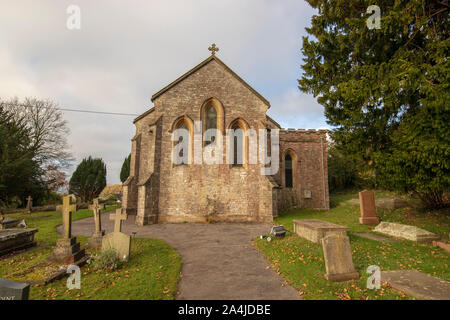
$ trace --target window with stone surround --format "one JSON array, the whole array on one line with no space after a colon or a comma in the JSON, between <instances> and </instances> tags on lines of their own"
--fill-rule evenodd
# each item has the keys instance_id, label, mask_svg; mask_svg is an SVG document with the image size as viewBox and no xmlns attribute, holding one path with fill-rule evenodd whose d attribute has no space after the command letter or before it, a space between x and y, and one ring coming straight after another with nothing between
<instances>
[{"instance_id":1,"label":"window with stone surround","mask_svg":"<svg viewBox=\"0 0 450 320\"><path fill-rule=\"evenodd\" d=\"M182 159L181 163L176 163L174 159L174 165L186 165L192 163L193 153L193 123L188 117L184 116L176 120L174 124L172 129L173 131L181 129L182 130L182 134L179 133L173 142L173 159L177 158ZM186 143L187 143L186 147L181 149L176 147L181 143L183 143L183 139L187 139Z\"/></svg>"}]
</instances>

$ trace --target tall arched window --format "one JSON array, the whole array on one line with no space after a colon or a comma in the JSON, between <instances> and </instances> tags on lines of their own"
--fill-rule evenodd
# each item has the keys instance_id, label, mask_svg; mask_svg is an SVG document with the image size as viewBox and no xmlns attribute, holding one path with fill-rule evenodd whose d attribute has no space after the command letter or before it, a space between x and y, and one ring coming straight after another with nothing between
<instances>
[{"instance_id":1,"label":"tall arched window","mask_svg":"<svg viewBox=\"0 0 450 320\"><path fill-rule=\"evenodd\" d=\"M172 138L173 144L173 162L175 165L179 165L192 163L192 159L193 153L192 149L193 147L193 125L191 120L187 117L184 116L176 120L172 128L172 132L173 136Z\"/></svg>"},{"instance_id":2,"label":"tall arched window","mask_svg":"<svg viewBox=\"0 0 450 320\"><path fill-rule=\"evenodd\" d=\"M208 130L212 129L218 131L208 132L214 136L218 136L219 134L223 134L224 130L224 112L222 104L218 100L214 98L210 98L204 102L201 108L200 115L201 121L202 119L202 124L203 134ZM204 143L205 146L209 144L214 143L217 139L206 137L206 141ZM212 140L214 141L207 141Z\"/></svg>"},{"instance_id":3,"label":"tall arched window","mask_svg":"<svg viewBox=\"0 0 450 320\"><path fill-rule=\"evenodd\" d=\"M216 129L217 131L217 112L213 105L211 105L207 107L205 115L205 131L211 129ZM215 137L211 137L211 141L206 141L205 144L206 145L215 143Z\"/></svg>"},{"instance_id":4,"label":"tall arched window","mask_svg":"<svg viewBox=\"0 0 450 320\"><path fill-rule=\"evenodd\" d=\"M285 163L285 187L288 188L292 188L293 186L293 167L292 158L290 154L286 154L285 157L284 161Z\"/></svg>"},{"instance_id":5,"label":"tall arched window","mask_svg":"<svg viewBox=\"0 0 450 320\"><path fill-rule=\"evenodd\" d=\"M186 153L186 157L184 157L185 155L184 151L186 150L182 149L180 150L179 151L179 157L185 158L189 159L188 158L189 154L189 150L187 148ZM188 133L188 129L186 124L183 120L176 129L183 129L187 131ZM178 140L178 144L183 142L183 137L184 136L180 135ZM189 142L187 142L188 144L189 146Z\"/></svg>"},{"instance_id":6,"label":"tall arched window","mask_svg":"<svg viewBox=\"0 0 450 320\"><path fill-rule=\"evenodd\" d=\"M233 166L242 166L244 162L244 132L242 128L240 127L238 122L236 122L231 128L233 131Z\"/></svg>"}]
</instances>

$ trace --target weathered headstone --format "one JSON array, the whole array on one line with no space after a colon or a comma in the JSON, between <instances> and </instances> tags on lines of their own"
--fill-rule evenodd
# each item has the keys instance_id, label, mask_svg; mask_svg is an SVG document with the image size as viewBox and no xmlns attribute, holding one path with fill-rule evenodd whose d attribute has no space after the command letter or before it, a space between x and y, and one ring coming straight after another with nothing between
<instances>
[{"instance_id":1,"label":"weathered headstone","mask_svg":"<svg viewBox=\"0 0 450 320\"><path fill-rule=\"evenodd\" d=\"M71 222L72 212L76 210L76 205L70 205L70 196L65 196L63 199L62 211L63 223L63 231L62 238L58 240L52 254L49 258L51 261L62 262L66 264L74 264L85 257L85 250L80 248L80 243L76 243L76 237L72 237L71 230Z\"/></svg>"},{"instance_id":2,"label":"weathered headstone","mask_svg":"<svg viewBox=\"0 0 450 320\"><path fill-rule=\"evenodd\" d=\"M345 235L335 234L331 234L324 237L322 241L326 271L325 278L330 281L338 282L359 279L359 273L355 270L352 258L352 255L349 238Z\"/></svg>"},{"instance_id":3,"label":"weathered headstone","mask_svg":"<svg viewBox=\"0 0 450 320\"><path fill-rule=\"evenodd\" d=\"M359 192L360 206L361 216L359 220L361 224L370 225L376 225L379 223L379 219L376 214L375 201L374 191L369 191L365 190L361 192Z\"/></svg>"},{"instance_id":4,"label":"weathered headstone","mask_svg":"<svg viewBox=\"0 0 450 320\"><path fill-rule=\"evenodd\" d=\"M93 200L93 204L91 207L92 212L93 210L94 216L95 228L94 232L92 236L88 241L88 244L90 247L98 249L102 247L102 239L105 234L105 231L101 229L101 215L100 211L101 209L101 205L99 205L99 199L97 198Z\"/></svg>"},{"instance_id":5,"label":"weathered headstone","mask_svg":"<svg viewBox=\"0 0 450 320\"><path fill-rule=\"evenodd\" d=\"M304 219L300 220L293 220L294 228L294 232L300 236L308 240L321 245L321 241L326 235L335 234L339 234L345 236L347 231L346 227L330 223L326 221L309 219Z\"/></svg>"},{"instance_id":6,"label":"weathered headstone","mask_svg":"<svg viewBox=\"0 0 450 320\"><path fill-rule=\"evenodd\" d=\"M27 200L26 212L29 213L33 212L32 211L32 200L31 196L28 196L26 200Z\"/></svg>"},{"instance_id":7,"label":"weathered headstone","mask_svg":"<svg viewBox=\"0 0 450 320\"><path fill-rule=\"evenodd\" d=\"M114 232L108 234L103 237L102 242L102 250L115 249L118 253L120 260L128 260L130 255L131 245L131 237L121 232L122 221L127 219L127 214L122 212L121 208L116 209L116 214L111 214L110 217L111 220L115 220Z\"/></svg>"},{"instance_id":8,"label":"weathered headstone","mask_svg":"<svg viewBox=\"0 0 450 320\"><path fill-rule=\"evenodd\" d=\"M26 283L20 283L0 278L0 300L28 300L29 296L29 291L30 285Z\"/></svg>"},{"instance_id":9,"label":"weathered headstone","mask_svg":"<svg viewBox=\"0 0 450 320\"><path fill-rule=\"evenodd\" d=\"M386 222L382 222L377 226L375 227L373 231L395 237L413 241L418 242L430 242L434 240L438 240L440 237L437 235L426 230L413 226L396 223Z\"/></svg>"}]
</instances>

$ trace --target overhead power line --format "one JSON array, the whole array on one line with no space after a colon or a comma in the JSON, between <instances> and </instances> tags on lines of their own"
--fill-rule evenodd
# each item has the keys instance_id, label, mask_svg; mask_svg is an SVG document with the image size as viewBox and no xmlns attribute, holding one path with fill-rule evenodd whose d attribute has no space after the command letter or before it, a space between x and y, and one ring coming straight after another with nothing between
<instances>
[{"instance_id":1,"label":"overhead power line","mask_svg":"<svg viewBox=\"0 0 450 320\"><path fill-rule=\"evenodd\" d=\"M131 116L135 117L140 115L138 114L125 113L105 112L101 111L85 110L77 109L63 108L59 108L55 107L55 109L63 111L74 112L82 113L99 114L111 115L124 116ZM15 105L27 108L37 108L37 106L27 105L21 104L17 104ZM51 107L42 106L39 108L50 109L51 109Z\"/></svg>"}]
</instances>

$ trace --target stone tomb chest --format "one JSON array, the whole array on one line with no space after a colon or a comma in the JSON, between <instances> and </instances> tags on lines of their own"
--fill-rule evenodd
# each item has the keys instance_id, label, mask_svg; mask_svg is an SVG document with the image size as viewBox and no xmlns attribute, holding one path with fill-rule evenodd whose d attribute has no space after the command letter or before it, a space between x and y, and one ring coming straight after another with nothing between
<instances>
[{"instance_id":1,"label":"stone tomb chest","mask_svg":"<svg viewBox=\"0 0 450 320\"><path fill-rule=\"evenodd\" d=\"M23 230L19 229L9 229L7 230L0 230L0 256L13 251L27 248L35 245L34 238L34 234L39 230L35 229L27 229Z\"/></svg>"},{"instance_id":2,"label":"stone tomb chest","mask_svg":"<svg viewBox=\"0 0 450 320\"><path fill-rule=\"evenodd\" d=\"M8 218L4 218L4 219L0 221L0 230L4 230L10 228L14 228L19 224L19 220L15 219Z\"/></svg>"},{"instance_id":3,"label":"stone tomb chest","mask_svg":"<svg viewBox=\"0 0 450 320\"><path fill-rule=\"evenodd\" d=\"M315 243L320 244L322 239L326 236L333 234L334 235L341 235L342 237L346 236L347 231L346 227L334 224L325 221L319 220L305 219L303 220L293 220L294 230L295 233L304 238Z\"/></svg>"}]
</instances>

